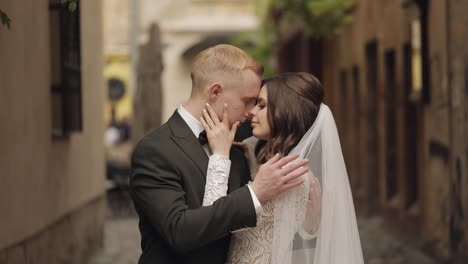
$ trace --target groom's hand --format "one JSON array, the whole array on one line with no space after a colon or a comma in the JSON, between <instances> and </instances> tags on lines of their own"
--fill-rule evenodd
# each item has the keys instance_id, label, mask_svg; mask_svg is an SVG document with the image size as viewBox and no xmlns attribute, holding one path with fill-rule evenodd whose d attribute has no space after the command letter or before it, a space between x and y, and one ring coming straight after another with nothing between
<instances>
[{"instance_id":1,"label":"groom's hand","mask_svg":"<svg viewBox=\"0 0 468 264\"><path fill-rule=\"evenodd\" d=\"M304 159L296 160L299 155L295 154L280 158L280 154L277 154L263 165L261 165L253 181L250 185L261 203L263 204L267 201L272 199L284 192L303 183L304 180L301 176L308 172L308 168L306 165L309 161Z\"/></svg>"}]
</instances>

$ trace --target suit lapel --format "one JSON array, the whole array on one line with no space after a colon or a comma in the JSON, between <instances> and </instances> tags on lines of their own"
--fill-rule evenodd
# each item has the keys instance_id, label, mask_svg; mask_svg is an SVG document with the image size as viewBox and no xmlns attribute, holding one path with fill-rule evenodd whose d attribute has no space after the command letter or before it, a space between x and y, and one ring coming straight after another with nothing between
<instances>
[{"instance_id":1,"label":"suit lapel","mask_svg":"<svg viewBox=\"0 0 468 264\"><path fill-rule=\"evenodd\" d=\"M202 176L205 180L206 176L208 163L208 156L190 128L182 118L177 111L176 111L169 120L168 123L172 131L173 135L171 138L196 165L199 169Z\"/></svg>"}]
</instances>

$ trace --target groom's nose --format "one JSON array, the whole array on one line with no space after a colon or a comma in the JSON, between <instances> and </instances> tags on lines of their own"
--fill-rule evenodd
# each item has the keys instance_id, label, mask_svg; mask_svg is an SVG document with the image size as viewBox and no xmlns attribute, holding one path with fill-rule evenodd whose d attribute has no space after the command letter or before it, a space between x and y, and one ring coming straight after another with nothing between
<instances>
[{"instance_id":1,"label":"groom's nose","mask_svg":"<svg viewBox=\"0 0 468 264\"><path fill-rule=\"evenodd\" d=\"M253 116L252 110L251 110L245 114L246 119L251 120L252 120Z\"/></svg>"}]
</instances>

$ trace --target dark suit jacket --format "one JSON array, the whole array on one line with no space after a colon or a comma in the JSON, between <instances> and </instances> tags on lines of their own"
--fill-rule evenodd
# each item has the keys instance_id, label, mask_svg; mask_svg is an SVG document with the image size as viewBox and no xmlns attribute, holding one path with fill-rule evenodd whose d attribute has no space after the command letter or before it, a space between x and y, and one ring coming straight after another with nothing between
<instances>
[{"instance_id":1,"label":"dark suit jacket","mask_svg":"<svg viewBox=\"0 0 468 264\"><path fill-rule=\"evenodd\" d=\"M142 254L139 260L140 264L188 263L219 264L225 263L230 239L230 231L246 227L254 227L256 223L256 215L251 195L246 184L250 178L248 166L241 151L235 148L231 150L230 157L232 161L227 196L219 199L212 206L202 207L208 161L208 157L190 128L176 111L166 124L146 135L136 146L132 156L132 173L130 181L131 195L140 219L139 226L142 238L141 242Z\"/></svg>"}]
</instances>

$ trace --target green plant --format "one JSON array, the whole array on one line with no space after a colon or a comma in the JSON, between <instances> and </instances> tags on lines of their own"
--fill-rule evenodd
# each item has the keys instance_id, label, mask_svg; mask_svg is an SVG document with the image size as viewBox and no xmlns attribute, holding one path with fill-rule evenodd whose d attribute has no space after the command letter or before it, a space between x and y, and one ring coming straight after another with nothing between
<instances>
[{"instance_id":1,"label":"green plant","mask_svg":"<svg viewBox=\"0 0 468 264\"><path fill-rule=\"evenodd\" d=\"M268 77L272 76L275 72L275 62L273 54L274 54L273 46L270 44L273 42L271 39L273 35L271 30L261 27L258 32L240 33L233 37L231 41L232 44L239 47L245 51L253 57L253 58L264 66L264 76Z\"/></svg>"},{"instance_id":2,"label":"green plant","mask_svg":"<svg viewBox=\"0 0 468 264\"><path fill-rule=\"evenodd\" d=\"M241 33L234 37L232 43L242 48L258 61L264 65L265 69L265 76L268 77L274 74L276 65L275 58L275 49L284 38L289 34L300 31L318 38L332 36L337 34L341 26L351 21L351 15L349 11L354 7L355 0L256 0L256 11L260 24L258 31L250 33Z\"/></svg>"},{"instance_id":3,"label":"green plant","mask_svg":"<svg viewBox=\"0 0 468 264\"><path fill-rule=\"evenodd\" d=\"M11 20L6 13L4 13L1 9L0 12L0 19L2 24L9 29L10 29Z\"/></svg>"},{"instance_id":4,"label":"green plant","mask_svg":"<svg viewBox=\"0 0 468 264\"><path fill-rule=\"evenodd\" d=\"M78 6L78 0L60 0L60 3L65 6L67 6L69 11L72 12L74 12ZM0 11L0 20L3 26L7 27L9 30L11 25L11 20L7 14L1 10Z\"/></svg>"},{"instance_id":5,"label":"green plant","mask_svg":"<svg viewBox=\"0 0 468 264\"><path fill-rule=\"evenodd\" d=\"M68 6L68 8L70 12L74 12L76 9L78 5L78 0L60 0L61 4L67 6Z\"/></svg>"},{"instance_id":6,"label":"green plant","mask_svg":"<svg viewBox=\"0 0 468 264\"><path fill-rule=\"evenodd\" d=\"M270 16L265 18L270 20L270 23L274 23L281 32L280 34L287 30L291 30L291 27L297 27L303 30L307 34L322 37L334 35L338 33L341 26L350 22L352 17L350 11L354 6L356 0L267 0L266 8Z\"/></svg>"}]
</instances>

